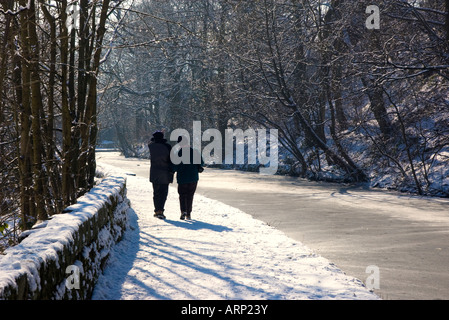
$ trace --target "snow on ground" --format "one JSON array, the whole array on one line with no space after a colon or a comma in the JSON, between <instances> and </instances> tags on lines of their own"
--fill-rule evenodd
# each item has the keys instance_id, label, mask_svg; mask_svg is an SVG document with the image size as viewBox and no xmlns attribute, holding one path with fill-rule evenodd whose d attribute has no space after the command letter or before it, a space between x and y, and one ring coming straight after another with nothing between
<instances>
[{"instance_id":1,"label":"snow on ground","mask_svg":"<svg viewBox=\"0 0 449 320\"><path fill-rule=\"evenodd\" d=\"M340 269L299 242L293 240L274 228L237 209L200 195L195 195L192 221L183 221L179 219L178 198L176 187L171 184L166 207L166 221L153 218L152 187L148 179L137 176L127 175L128 197L131 201L130 226L122 241L113 248L109 262L95 289L93 296L94 300L117 300L121 299L132 300L157 299L180 300L254 300L258 299L281 300L312 299L378 299L378 296L368 290L360 280L345 275ZM117 172L121 169L98 163L104 172Z\"/></svg>"}]
</instances>

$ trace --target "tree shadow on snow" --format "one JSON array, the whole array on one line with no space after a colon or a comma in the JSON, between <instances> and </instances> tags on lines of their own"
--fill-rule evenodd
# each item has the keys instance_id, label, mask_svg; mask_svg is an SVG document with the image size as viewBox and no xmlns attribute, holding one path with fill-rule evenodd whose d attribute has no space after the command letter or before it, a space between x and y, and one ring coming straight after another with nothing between
<instances>
[{"instance_id":1,"label":"tree shadow on snow","mask_svg":"<svg viewBox=\"0 0 449 320\"><path fill-rule=\"evenodd\" d=\"M141 249L139 245L141 241L141 232L138 222L139 218L134 209L130 208L128 210L129 227L125 232L122 240L114 245L106 267L102 275L100 275L98 282L94 290L92 300L117 300L124 299L122 294L126 293L129 300L129 293L124 287L125 283L128 288L137 288L130 291L136 295L135 299L139 298L139 294L143 293L157 299L169 299L169 297L159 294L156 289L150 287L141 280L138 275L129 272L135 268L135 262L138 257L138 253Z\"/></svg>"},{"instance_id":2,"label":"tree shadow on snow","mask_svg":"<svg viewBox=\"0 0 449 320\"><path fill-rule=\"evenodd\" d=\"M258 279L259 275L241 265L236 264L221 258L224 248L218 247L202 253L189 246L185 246L178 243L179 239L159 237L146 232L141 232L142 244L147 252L151 252L151 256L142 258L146 264L146 269L139 268L139 277L152 279L157 286L151 291L147 288L148 293L157 299L162 299L196 300L208 292L213 299L240 299L241 295L246 296L262 296L275 300L282 299L281 295L242 280L243 279ZM190 224L186 222L167 220L174 225ZM204 240L193 240L199 243ZM202 245L208 245L207 241Z\"/></svg>"}]
</instances>

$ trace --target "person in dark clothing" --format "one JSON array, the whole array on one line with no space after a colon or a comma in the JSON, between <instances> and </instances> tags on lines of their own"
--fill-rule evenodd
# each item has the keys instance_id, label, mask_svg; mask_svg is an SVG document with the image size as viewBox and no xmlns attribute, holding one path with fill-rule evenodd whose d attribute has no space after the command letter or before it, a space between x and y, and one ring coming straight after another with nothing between
<instances>
[{"instance_id":1,"label":"person in dark clothing","mask_svg":"<svg viewBox=\"0 0 449 320\"><path fill-rule=\"evenodd\" d=\"M202 157L198 155L198 159L201 159L201 164L194 164L194 152L198 153L198 151L192 149L188 144L185 137L180 136L178 139L178 143L180 143L181 149L178 153L178 155L181 159L183 151L190 153L190 158L188 163L181 163L173 166L173 171L178 173L177 174L178 192L179 196L181 215L180 220L190 220L191 216L193 200L199 178L199 174L197 174L205 169L203 167L204 163Z\"/></svg>"},{"instance_id":2,"label":"person in dark clothing","mask_svg":"<svg viewBox=\"0 0 449 320\"><path fill-rule=\"evenodd\" d=\"M153 186L153 190L154 216L161 219L165 219L164 208L168 193L169 184L173 182L173 173L171 169L172 165L170 158L171 145L167 143L167 139L164 139L164 134L160 131L156 131L148 146L149 147L151 164L150 171L150 175L149 179Z\"/></svg>"}]
</instances>

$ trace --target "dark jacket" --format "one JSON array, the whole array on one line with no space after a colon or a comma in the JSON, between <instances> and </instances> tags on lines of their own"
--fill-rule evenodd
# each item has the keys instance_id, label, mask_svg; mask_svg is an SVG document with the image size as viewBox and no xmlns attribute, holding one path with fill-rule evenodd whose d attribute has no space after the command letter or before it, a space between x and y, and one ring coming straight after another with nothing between
<instances>
[{"instance_id":1,"label":"dark jacket","mask_svg":"<svg viewBox=\"0 0 449 320\"><path fill-rule=\"evenodd\" d=\"M147 146L149 147L151 164L150 169L150 182L158 184L168 184L173 182L173 173L171 169L172 164L170 158L171 145L167 143L167 140L163 139L152 139L152 142Z\"/></svg>"},{"instance_id":2,"label":"dark jacket","mask_svg":"<svg viewBox=\"0 0 449 320\"><path fill-rule=\"evenodd\" d=\"M193 161L194 157L193 156L194 152L199 152L190 148L190 162L187 164L181 163L177 165L173 165L173 171L177 172L177 184L184 184L196 182L199 180L199 175L198 173L203 171L203 167L204 163L201 156L201 164L194 164ZM178 152L178 156L181 157L183 149Z\"/></svg>"}]
</instances>

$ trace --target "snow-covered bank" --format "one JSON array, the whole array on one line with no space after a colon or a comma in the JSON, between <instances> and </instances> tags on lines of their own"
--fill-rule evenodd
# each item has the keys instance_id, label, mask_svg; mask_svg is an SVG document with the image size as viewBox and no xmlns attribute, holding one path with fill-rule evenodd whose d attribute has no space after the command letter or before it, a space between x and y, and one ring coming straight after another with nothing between
<instances>
[{"instance_id":1,"label":"snow-covered bank","mask_svg":"<svg viewBox=\"0 0 449 320\"><path fill-rule=\"evenodd\" d=\"M285 300L306 299L379 299L376 295L368 290L360 280L345 275L340 269L299 242L293 240L274 228L237 209L199 195L195 195L193 221L179 221L178 199L175 187L171 185L166 208L167 220L163 221L153 218L152 189L148 179L128 174L127 183L127 195L132 207L129 218L131 227L125 234L123 240L112 249L110 260L94 291L93 299L169 299L173 300L194 299L275 299ZM121 170L101 163L98 164L106 171L114 172Z\"/></svg>"},{"instance_id":2,"label":"snow-covered bank","mask_svg":"<svg viewBox=\"0 0 449 320\"><path fill-rule=\"evenodd\" d=\"M54 215L51 219L42 223L35 228L24 232L25 239L17 245L9 248L0 257L0 299L40 300L45 299L85 299L90 297L97 278L104 266L113 244L120 240L127 225L127 213L130 204L126 198L126 179L120 176L104 178L100 184L78 199L77 203L66 208L63 214ZM74 286L68 284L68 280L73 281ZM76 272L77 276L71 276L71 272Z\"/></svg>"}]
</instances>

